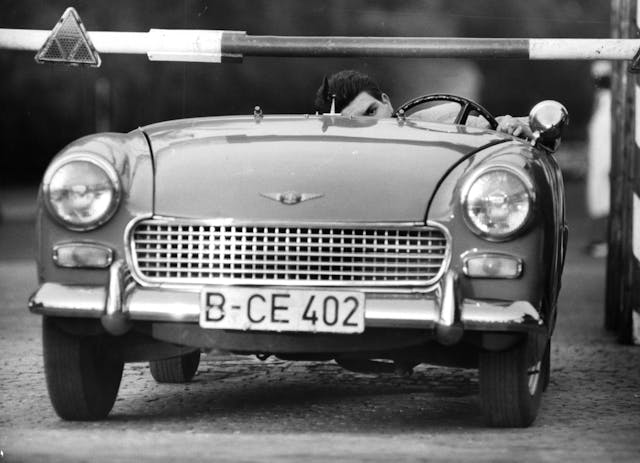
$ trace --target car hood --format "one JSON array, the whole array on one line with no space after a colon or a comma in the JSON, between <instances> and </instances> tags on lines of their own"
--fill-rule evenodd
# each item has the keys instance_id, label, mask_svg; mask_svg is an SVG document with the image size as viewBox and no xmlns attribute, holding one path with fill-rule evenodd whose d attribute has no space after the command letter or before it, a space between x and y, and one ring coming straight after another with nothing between
<instances>
[{"instance_id":1,"label":"car hood","mask_svg":"<svg viewBox=\"0 0 640 463\"><path fill-rule=\"evenodd\" d=\"M496 132L448 125L365 118L348 119L338 116L280 116L263 118L231 117L184 120L153 125L143 129L149 138L155 163L154 211L156 215L205 219L234 219L242 221L344 222L397 222L424 220L428 203L444 175L464 156L507 139Z\"/></svg>"}]
</instances>

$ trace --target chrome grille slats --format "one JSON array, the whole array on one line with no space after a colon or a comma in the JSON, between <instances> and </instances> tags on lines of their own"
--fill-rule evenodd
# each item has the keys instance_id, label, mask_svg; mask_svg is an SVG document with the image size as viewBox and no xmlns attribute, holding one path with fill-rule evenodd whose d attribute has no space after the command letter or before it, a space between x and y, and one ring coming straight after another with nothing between
<instances>
[{"instance_id":1,"label":"chrome grille slats","mask_svg":"<svg viewBox=\"0 0 640 463\"><path fill-rule=\"evenodd\" d=\"M328 286L352 284L362 286L412 286L434 283L440 276L447 257L447 238L443 230L434 226L386 225L310 225L218 224L178 221L171 219L147 219L136 223L129 236L130 256L136 278L145 284L219 284L274 285L305 284Z\"/></svg>"}]
</instances>

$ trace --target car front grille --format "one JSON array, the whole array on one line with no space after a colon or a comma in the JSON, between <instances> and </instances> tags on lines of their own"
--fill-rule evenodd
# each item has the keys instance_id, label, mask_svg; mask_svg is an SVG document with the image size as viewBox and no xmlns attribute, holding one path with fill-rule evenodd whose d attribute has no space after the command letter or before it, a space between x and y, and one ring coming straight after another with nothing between
<instances>
[{"instance_id":1,"label":"car front grille","mask_svg":"<svg viewBox=\"0 0 640 463\"><path fill-rule=\"evenodd\" d=\"M413 286L432 283L439 279L446 263L448 245L446 235L439 227L429 226L304 225L280 226L246 224L236 225L184 222L167 219L149 219L137 223L130 234L130 249L134 274L138 280L146 284L213 284L347 286Z\"/></svg>"}]
</instances>

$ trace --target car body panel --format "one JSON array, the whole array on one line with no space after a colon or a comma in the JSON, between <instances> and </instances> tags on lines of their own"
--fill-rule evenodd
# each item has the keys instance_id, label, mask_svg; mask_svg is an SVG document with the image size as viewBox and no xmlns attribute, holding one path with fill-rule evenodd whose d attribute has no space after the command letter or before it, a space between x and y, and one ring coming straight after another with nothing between
<instances>
[{"instance_id":1,"label":"car body panel","mask_svg":"<svg viewBox=\"0 0 640 463\"><path fill-rule=\"evenodd\" d=\"M444 225L456 239L453 243L451 267L462 274L463 256L471 251L478 253L505 252L524 261L524 271L522 277L516 280L501 280L499 286L493 279L475 279L462 277L460 281L463 293L475 298L513 300L519 298L527 300L544 313L545 319L555 320L555 304L559 290L566 239L563 232L566 228L562 176L554 157L544 152L536 150L519 141L489 147L476 155L468 157L454 167L442 181L429 206L428 218ZM535 181L537 198L533 214L526 232L505 243L487 241L472 233L462 219L460 190L466 176L471 175L484 164L502 164L511 165L528 172Z\"/></svg>"},{"instance_id":2,"label":"car body panel","mask_svg":"<svg viewBox=\"0 0 640 463\"><path fill-rule=\"evenodd\" d=\"M92 135L79 139L65 147L51 162L75 154L88 154L102 157L114 165L121 181L123 193L120 206L109 222L98 228L87 232L71 231L54 219L44 206L41 193L39 197L36 219L38 245L37 251L38 274L40 282L45 281L78 284L106 284L108 271L100 269L86 269L82 271L57 267L52 259L52 250L56 245L69 242L83 242L104 244L114 250L114 259L124 258L124 230L129 222L142 214L150 214L153 209L153 162L147 140L141 131L137 130L128 134L110 133Z\"/></svg>"},{"instance_id":3,"label":"car body panel","mask_svg":"<svg viewBox=\"0 0 640 463\"><path fill-rule=\"evenodd\" d=\"M493 132L441 124L413 123L399 124L396 120L349 119L325 116L277 116L256 121L251 118L214 118L166 124L144 128L153 148L156 166L155 214L171 217L212 218L231 218L239 220L310 222L408 222L424 220L427 205L444 173L462 158L488 145L505 142L507 138ZM305 201L288 208L267 196L290 191L318 196L322 199Z\"/></svg>"}]
</instances>

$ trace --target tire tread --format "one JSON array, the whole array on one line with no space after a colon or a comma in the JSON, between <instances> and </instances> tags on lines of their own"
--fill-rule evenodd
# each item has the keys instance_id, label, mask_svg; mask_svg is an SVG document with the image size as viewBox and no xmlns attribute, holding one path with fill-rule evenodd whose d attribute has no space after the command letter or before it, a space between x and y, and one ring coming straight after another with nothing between
<instances>
[{"instance_id":1,"label":"tire tread","mask_svg":"<svg viewBox=\"0 0 640 463\"><path fill-rule=\"evenodd\" d=\"M160 383L182 383L191 381L195 375L197 371L200 359L200 351L197 350L180 356L157 360L150 361L149 364L151 374L156 381Z\"/></svg>"},{"instance_id":2,"label":"tire tread","mask_svg":"<svg viewBox=\"0 0 640 463\"><path fill-rule=\"evenodd\" d=\"M47 317L43 318L43 354L46 380L51 402L57 414L65 420L96 420L105 418L113 408L121 380L124 363L119 359L105 355L104 336L93 336L81 337L64 332L53 319Z\"/></svg>"},{"instance_id":3,"label":"tire tread","mask_svg":"<svg viewBox=\"0 0 640 463\"><path fill-rule=\"evenodd\" d=\"M480 383L480 395L481 405L487 423L492 426L499 427L527 427L535 420L539 406L545 376L542 370L538 383L538 388L535 394L531 396L528 389L527 364L527 343L525 342L507 351L495 352L481 352L479 361Z\"/></svg>"}]
</instances>

